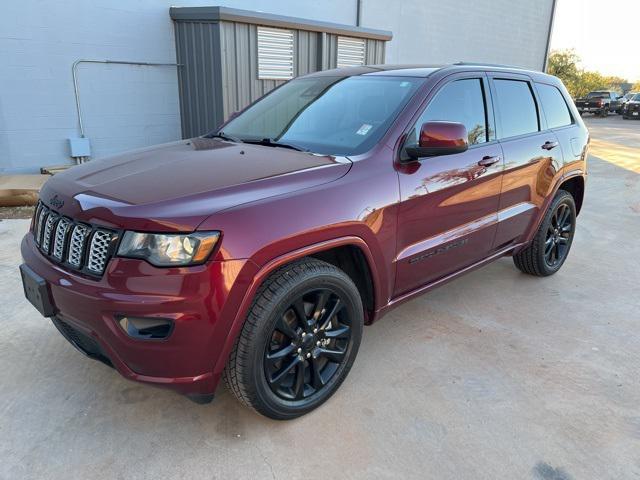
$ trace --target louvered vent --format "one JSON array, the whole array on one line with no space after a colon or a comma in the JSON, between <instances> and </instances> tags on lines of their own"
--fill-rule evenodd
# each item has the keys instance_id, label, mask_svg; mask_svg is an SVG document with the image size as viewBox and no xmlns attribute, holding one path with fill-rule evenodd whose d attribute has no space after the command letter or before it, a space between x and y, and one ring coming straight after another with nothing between
<instances>
[{"instance_id":1,"label":"louvered vent","mask_svg":"<svg viewBox=\"0 0 640 480\"><path fill-rule=\"evenodd\" d=\"M294 74L294 38L293 31L289 30L269 28L265 27L257 27L258 68L258 78L276 80L293 78Z\"/></svg>"},{"instance_id":2,"label":"louvered vent","mask_svg":"<svg viewBox=\"0 0 640 480\"><path fill-rule=\"evenodd\" d=\"M364 39L360 39L347 37L338 37L337 44L337 68L356 66L360 66L365 64L365 43Z\"/></svg>"}]
</instances>

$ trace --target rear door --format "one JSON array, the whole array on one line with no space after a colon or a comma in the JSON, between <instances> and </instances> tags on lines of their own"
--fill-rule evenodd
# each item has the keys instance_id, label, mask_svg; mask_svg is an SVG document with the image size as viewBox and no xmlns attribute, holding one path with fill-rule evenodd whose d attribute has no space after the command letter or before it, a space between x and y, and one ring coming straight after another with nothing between
<instances>
[{"instance_id":1,"label":"rear door","mask_svg":"<svg viewBox=\"0 0 640 480\"><path fill-rule=\"evenodd\" d=\"M534 84L542 109L546 123L547 128L553 131L560 144L563 158L563 163L566 168L570 169L577 163L582 161L583 147L586 141L585 133L578 125L572 113L568 103L569 100L556 85L538 82Z\"/></svg>"},{"instance_id":2,"label":"rear door","mask_svg":"<svg viewBox=\"0 0 640 480\"><path fill-rule=\"evenodd\" d=\"M505 166L498 210L498 225L493 248L500 249L522 241L544 203L560 172L563 160L559 140L555 133L547 128L532 81L527 75L496 73L489 75L496 117L497 135L504 154Z\"/></svg>"},{"instance_id":3,"label":"rear door","mask_svg":"<svg viewBox=\"0 0 640 480\"><path fill-rule=\"evenodd\" d=\"M398 166L401 202L398 211L396 282L395 294L399 295L439 279L476 262L489 254L495 233L502 168L502 153L494 134L493 118L486 75L482 73L452 75L438 85L421 112L417 114L407 134L404 146L417 144L419 128L425 121L440 120L464 123L467 129L469 149L464 153L428 157Z\"/></svg>"}]
</instances>

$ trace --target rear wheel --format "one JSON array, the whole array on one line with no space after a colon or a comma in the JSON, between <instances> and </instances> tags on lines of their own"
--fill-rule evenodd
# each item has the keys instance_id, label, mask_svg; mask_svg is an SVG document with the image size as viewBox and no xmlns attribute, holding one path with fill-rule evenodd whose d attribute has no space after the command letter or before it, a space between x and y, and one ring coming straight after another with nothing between
<instances>
[{"instance_id":1,"label":"rear wheel","mask_svg":"<svg viewBox=\"0 0 640 480\"><path fill-rule=\"evenodd\" d=\"M548 276L554 274L560 269L567 257L574 237L576 222L576 209L574 200L571 194L563 190L559 190L551 204L533 240L525 249L514 255L513 259L516 267L525 273L537 276Z\"/></svg>"},{"instance_id":2,"label":"rear wheel","mask_svg":"<svg viewBox=\"0 0 640 480\"><path fill-rule=\"evenodd\" d=\"M258 292L241 333L230 356L224 375L226 383L233 394L245 405L268 417L276 419L292 419L319 407L335 392L347 375L357 355L363 328L363 308L358 290L349 276L335 266L319 260L307 258L279 269L268 278Z\"/></svg>"}]
</instances>

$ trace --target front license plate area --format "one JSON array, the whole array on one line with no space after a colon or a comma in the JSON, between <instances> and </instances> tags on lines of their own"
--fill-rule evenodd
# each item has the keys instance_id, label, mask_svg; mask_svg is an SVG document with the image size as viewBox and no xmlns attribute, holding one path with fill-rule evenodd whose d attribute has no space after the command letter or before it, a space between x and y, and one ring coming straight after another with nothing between
<instances>
[{"instance_id":1,"label":"front license plate area","mask_svg":"<svg viewBox=\"0 0 640 480\"><path fill-rule=\"evenodd\" d=\"M24 264L20 266L20 271L22 279L24 292L25 296L34 307L45 317L52 317L55 313L55 309L52 302L48 283L27 266Z\"/></svg>"}]
</instances>

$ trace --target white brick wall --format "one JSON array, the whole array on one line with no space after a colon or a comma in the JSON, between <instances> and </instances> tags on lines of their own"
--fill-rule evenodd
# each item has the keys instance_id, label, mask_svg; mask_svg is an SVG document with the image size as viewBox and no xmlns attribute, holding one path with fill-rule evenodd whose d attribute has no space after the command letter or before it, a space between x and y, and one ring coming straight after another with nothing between
<instances>
[{"instance_id":1,"label":"white brick wall","mask_svg":"<svg viewBox=\"0 0 640 480\"><path fill-rule=\"evenodd\" d=\"M71 163L66 138L78 136L71 72L71 63L80 58L164 62L176 62L173 26L169 16L169 6L224 5L239 8L348 24L356 22L356 0L228 0L222 1L176 0L62 0L55 2L23 0L19 2L3 2L0 18L0 173L36 171L41 166ZM461 60L480 60L540 67L544 53L551 0L532 2L525 0L479 0L475 1L403 0L391 9L389 0L363 0L363 26L392 30L395 35L387 50L387 63L418 62L434 63ZM86 135L91 139L93 158L141 146L180 139L177 75L173 67L144 67L90 64L78 68ZM494 15L504 16L496 23Z\"/></svg>"}]
</instances>

